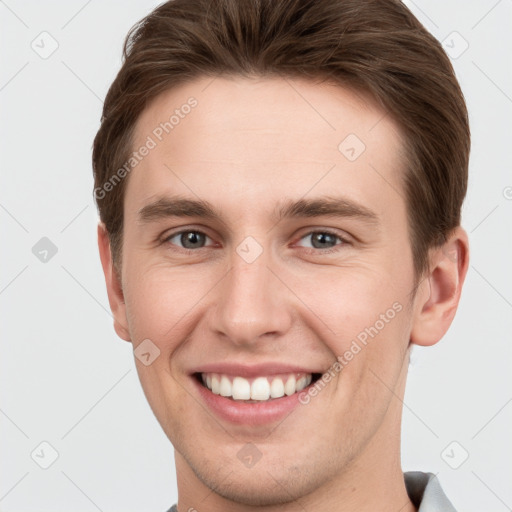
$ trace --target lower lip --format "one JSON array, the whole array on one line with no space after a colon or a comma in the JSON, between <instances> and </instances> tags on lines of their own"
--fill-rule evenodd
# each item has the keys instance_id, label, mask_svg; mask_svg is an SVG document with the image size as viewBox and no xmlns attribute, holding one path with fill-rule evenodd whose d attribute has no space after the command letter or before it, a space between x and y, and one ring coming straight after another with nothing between
<instances>
[{"instance_id":1,"label":"lower lip","mask_svg":"<svg viewBox=\"0 0 512 512\"><path fill-rule=\"evenodd\" d=\"M297 392L292 395L257 403L246 403L242 401L237 401L215 394L203 385L193 376L192 378L202 398L213 412L218 416L231 423L247 425L264 425L284 419L292 410L300 404Z\"/></svg>"}]
</instances>

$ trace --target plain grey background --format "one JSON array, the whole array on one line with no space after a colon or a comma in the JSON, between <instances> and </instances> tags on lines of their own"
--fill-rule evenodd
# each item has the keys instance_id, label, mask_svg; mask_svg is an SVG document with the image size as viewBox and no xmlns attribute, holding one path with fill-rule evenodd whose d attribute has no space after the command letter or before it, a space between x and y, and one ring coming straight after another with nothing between
<instances>
[{"instance_id":1,"label":"plain grey background","mask_svg":"<svg viewBox=\"0 0 512 512\"><path fill-rule=\"evenodd\" d=\"M160 2L128 1L10 1L0 3L0 45L3 59L0 67L1 163L0 211L3 255L0 267L0 306L2 310L0 416L2 463L0 467L0 510L5 512L52 511L165 511L177 498L172 447L160 428L146 402L137 377L130 344L118 339L114 332L96 245L97 214L92 196L91 143L98 127L103 99L120 66L121 46L128 29ZM460 307L451 330L436 347L414 350L404 404L402 455L404 469L435 472L457 510L468 512L512 510L511 466L512 388L510 384L512 312L512 175L510 171L512 76L510 61L512 46L512 0L433 1L419 0L406 2L429 31L442 41L450 54L467 101L473 135L468 196L463 211L463 224L470 236L471 262Z\"/></svg>"}]
</instances>

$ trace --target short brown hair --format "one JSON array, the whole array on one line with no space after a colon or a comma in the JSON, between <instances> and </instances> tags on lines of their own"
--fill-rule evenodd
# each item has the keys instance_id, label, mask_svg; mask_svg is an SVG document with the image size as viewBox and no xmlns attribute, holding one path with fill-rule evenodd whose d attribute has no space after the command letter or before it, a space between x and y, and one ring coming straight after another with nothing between
<instances>
[{"instance_id":1,"label":"short brown hair","mask_svg":"<svg viewBox=\"0 0 512 512\"><path fill-rule=\"evenodd\" d=\"M237 75L275 76L329 79L339 84L371 95L399 125L404 135L407 166L403 178L414 264L417 278L427 269L428 249L444 242L449 232L460 224L460 211L466 193L470 140L469 122L465 102L450 61L440 44L399 0L171 0L158 7L131 29L124 43L123 64L105 99L101 124L93 144L93 164L96 199L101 219L106 225L116 266L120 263L123 225L123 202L126 179L121 179L105 193L105 186L129 158L135 122L149 102L163 91L204 76Z\"/></svg>"}]
</instances>

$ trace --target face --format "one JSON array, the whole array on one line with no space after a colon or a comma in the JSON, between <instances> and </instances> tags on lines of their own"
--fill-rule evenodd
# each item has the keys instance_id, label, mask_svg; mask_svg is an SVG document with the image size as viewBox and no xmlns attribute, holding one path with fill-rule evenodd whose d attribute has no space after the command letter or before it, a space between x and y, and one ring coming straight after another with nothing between
<instances>
[{"instance_id":1,"label":"face","mask_svg":"<svg viewBox=\"0 0 512 512\"><path fill-rule=\"evenodd\" d=\"M313 492L338 477L388 458L390 449L398 451L400 404L393 396L403 394L410 334L415 313L413 262L401 178L404 171L401 135L395 123L370 100L333 84L274 78L222 78L197 80L162 94L146 108L135 127L134 148L151 147L130 173L125 193L123 255L121 275L124 304L116 317L146 361L136 360L140 380L153 411L176 450L178 470L225 497L249 504L279 503Z\"/></svg>"}]
</instances>

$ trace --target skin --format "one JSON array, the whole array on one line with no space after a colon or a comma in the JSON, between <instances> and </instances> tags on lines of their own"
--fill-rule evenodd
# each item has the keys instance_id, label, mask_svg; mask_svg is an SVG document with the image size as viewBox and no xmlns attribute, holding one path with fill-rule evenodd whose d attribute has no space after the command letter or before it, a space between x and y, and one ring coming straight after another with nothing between
<instances>
[{"instance_id":1,"label":"skin","mask_svg":"<svg viewBox=\"0 0 512 512\"><path fill-rule=\"evenodd\" d=\"M98 225L99 247L116 334L136 347L148 337L161 353L148 367L135 359L143 389L158 421L175 448L180 511L253 511L287 511L319 509L343 511L414 511L405 489L400 462L400 426L410 344L433 345L441 339L454 318L468 264L468 240L463 228L454 229L444 247L430 251L430 269L416 288L404 195L400 179L404 169L400 128L370 99L336 85L296 79L219 77L202 78L160 94L143 112L136 125L133 147L138 148L161 122L193 96L199 104L131 171L125 192L123 254L119 277L115 273L105 226ZM194 367L211 362L257 363L267 361L287 362L327 370L349 347L358 334L374 324L396 302L403 308L308 404L299 406L279 424L256 426L233 425L213 415L200 399L189 374ZM321 216L276 220L274 213L284 201L327 197L342 197L375 212L376 222L352 217ZM170 217L141 223L138 211L156 199L172 195L208 201L221 213L221 220L198 217ZM351 132L364 142L366 150L351 163L337 148ZM157 243L184 228L206 234L203 245L185 251L179 236ZM262 254L249 264L235 250L249 235L261 245ZM248 469L236 455L249 442L261 452L260 460ZM314 246L314 230L335 232L326 245Z\"/></svg>"}]
</instances>

